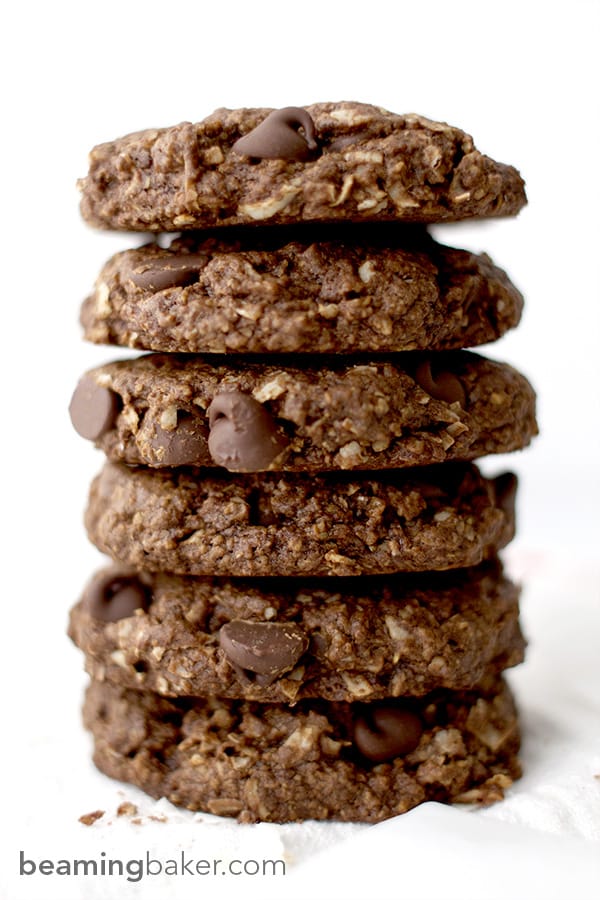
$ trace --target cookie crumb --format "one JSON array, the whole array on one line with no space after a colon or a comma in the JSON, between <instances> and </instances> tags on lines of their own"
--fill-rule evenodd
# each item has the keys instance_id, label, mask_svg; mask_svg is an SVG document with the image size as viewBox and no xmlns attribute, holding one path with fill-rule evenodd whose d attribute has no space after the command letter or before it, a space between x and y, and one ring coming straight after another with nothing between
<instances>
[{"instance_id":1,"label":"cookie crumb","mask_svg":"<svg viewBox=\"0 0 600 900\"><path fill-rule=\"evenodd\" d=\"M121 803L117 809L117 816L133 816L137 814L138 810L137 806L130 802L126 801L126 802Z\"/></svg>"},{"instance_id":2,"label":"cookie crumb","mask_svg":"<svg viewBox=\"0 0 600 900\"><path fill-rule=\"evenodd\" d=\"M106 813L102 810L97 810L80 816L78 821L87 826L91 826Z\"/></svg>"},{"instance_id":3,"label":"cookie crumb","mask_svg":"<svg viewBox=\"0 0 600 900\"><path fill-rule=\"evenodd\" d=\"M168 822L168 818L166 816L162 815L149 815L148 818L149 820L157 822L166 823Z\"/></svg>"}]
</instances>

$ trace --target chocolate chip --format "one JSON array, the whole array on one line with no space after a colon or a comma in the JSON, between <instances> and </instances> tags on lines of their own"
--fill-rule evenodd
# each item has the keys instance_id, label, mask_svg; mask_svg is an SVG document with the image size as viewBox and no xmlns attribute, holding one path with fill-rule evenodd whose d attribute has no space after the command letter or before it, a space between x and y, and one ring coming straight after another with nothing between
<instances>
[{"instance_id":1,"label":"chocolate chip","mask_svg":"<svg viewBox=\"0 0 600 900\"><path fill-rule=\"evenodd\" d=\"M418 385L433 398L449 404L457 402L464 408L466 404L466 392L459 378L451 372L444 370L432 371L431 360L424 360L417 366L414 377Z\"/></svg>"},{"instance_id":2,"label":"chocolate chip","mask_svg":"<svg viewBox=\"0 0 600 900\"><path fill-rule=\"evenodd\" d=\"M235 667L255 673L262 684L268 684L294 667L308 646L308 639L300 627L292 622L248 622L243 619L235 619L222 627L219 633L219 642L226 657Z\"/></svg>"},{"instance_id":3,"label":"chocolate chip","mask_svg":"<svg viewBox=\"0 0 600 900\"><path fill-rule=\"evenodd\" d=\"M156 454L159 465L168 466L199 465L205 464L207 455L206 448L206 427L199 417L180 411L177 418L177 426L172 430L165 430L157 422L154 427L154 434L149 443Z\"/></svg>"},{"instance_id":4,"label":"chocolate chip","mask_svg":"<svg viewBox=\"0 0 600 900\"><path fill-rule=\"evenodd\" d=\"M258 126L235 142L232 149L239 154L260 159L276 158L281 159L306 160L317 147L314 122L306 110L294 107L288 107L272 111ZM298 133L301 127L305 135Z\"/></svg>"},{"instance_id":5,"label":"chocolate chip","mask_svg":"<svg viewBox=\"0 0 600 900\"><path fill-rule=\"evenodd\" d=\"M205 266L208 258L205 254L188 254L176 255L172 254L162 262L141 270L133 269L125 274L137 287L146 290L159 291L173 287L184 286L197 280L199 271Z\"/></svg>"},{"instance_id":6,"label":"chocolate chip","mask_svg":"<svg viewBox=\"0 0 600 900\"><path fill-rule=\"evenodd\" d=\"M353 733L353 741L360 753L372 762L383 762L409 753L416 748L419 743L423 728L421 721L416 714L394 703L375 703L355 719Z\"/></svg>"},{"instance_id":7,"label":"chocolate chip","mask_svg":"<svg viewBox=\"0 0 600 900\"><path fill-rule=\"evenodd\" d=\"M235 472L252 472L266 470L272 461L282 452L287 443L278 432L275 424L266 409L251 396L240 391L226 391L215 396L208 409L210 432L208 443L210 455L216 464Z\"/></svg>"},{"instance_id":8,"label":"chocolate chip","mask_svg":"<svg viewBox=\"0 0 600 900\"><path fill-rule=\"evenodd\" d=\"M261 622L241 620L233 620L221 627L219 634L220 645L228 659L234 666L255 673L261 680L262 685L268 683L265 678L273 680L293 668L308 646L308 640L302 629L294 623Z\"/></svg>"},{"instance_id":9,"label":"chocolate chip","mask_svg":"<svg viewBox=\"0 0 600 900\"><path fill-rule=\"evenodd\" d=\"M148 588L140 582L135 575L117 573L113 571L103 573L95 578L88 587L84 596L84 603L87 610L92 617L107 622L113 622L131 616L137 608L147 609L150 601L150 593Z\"/></svg>"},{"instance_id":10,"label":"chocolate chip","mask_svg":"<svg viewBox=\"0 0 600 900\"><path fill-rule=\"evenodd\" d=\"M91 376L85 375L79 382L72 396L69 407L71 421L76 431L85 439L95 441L112 428L116 420L120 407L120 398L115 392L105 387L100 386Z\"/></svg>"}]
</instances>

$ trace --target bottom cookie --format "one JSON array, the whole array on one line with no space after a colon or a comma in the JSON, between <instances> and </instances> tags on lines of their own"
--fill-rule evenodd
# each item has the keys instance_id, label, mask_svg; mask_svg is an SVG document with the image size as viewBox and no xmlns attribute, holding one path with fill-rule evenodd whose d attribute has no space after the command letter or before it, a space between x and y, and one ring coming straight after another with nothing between
<instances>
[{"instance_id":1,"label":"bottom cookie","mask_svg":"<svg viewBox=\"0 0 600 900\"><path fill-rule=\"evenodd\" d=\"M165 796L174 804L219 815L238 817L239 822L322 820L377 822L404 812L424 801L494 803L521 773L518 759L519 737L517 715L509 688L501 678L491 677L474 690L461 692L437 691L422 698L358 704L303 700L294 707L214 698L168 700L150 692L136 692L93 680L84 702L84 723L95 739L94 764L108 776L132 783L156 798Z\"/></svg>"}]
</instances>

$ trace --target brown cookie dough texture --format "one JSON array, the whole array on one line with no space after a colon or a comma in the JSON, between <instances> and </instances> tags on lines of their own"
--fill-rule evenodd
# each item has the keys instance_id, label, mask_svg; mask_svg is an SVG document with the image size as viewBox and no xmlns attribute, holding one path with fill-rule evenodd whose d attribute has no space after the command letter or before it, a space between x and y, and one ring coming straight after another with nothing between
<instances>
[{"instance_id":1,"label":"brown cookie dough texture","mask_svg":"<svg viewBox=\"0 0 600 900\"><path fill-rule=\"evenodd\" d=\"M423 469L374 473L356 480L349 472L320 475L265 473L258 475L233 475L227 472L180 468L152 470L108 462L92 484L85 520L91 542L115 560L144 570L196 575L253 576L278 575L353 575L450 569L476 565L510 541L514 533L514 476L507 474L495 479L485 479L474 465L454 463Z\"/></svg>"},{"instance_id":2,"label":"brown cookie dough texture","mask_svg":"<svg viewBox=\"0 0 600 900\"><path fill-rule=\"evenodd\" d=\"M164 574L138 573L115 566L96 575L70 616L70 635L86 656L86 670L96 680L169 696L216 696L293 704L308 697L347 701L363 701L407 695L419 696L439 688L463 690L477 685L487 671L498 672L523 660L524 643L518 623L518 588L503 576L496 561L471 569L414 576L326 579L266 579L259 581L187 578ZM136 608L123 608L123 598L129 599L137 577ZM110 593L109 603L98 608L98 586ZM115 608L114 619L108 620L105 609L110 603ZM143 597L151 596L150 604L144 607Z\"/></svg>"},{"instance_id":3,"label":"brown cookie dough texture","mask_svg":"<svg viewBox=\"0 0 600 900\"><path fill-rule=\"evenodd\" d=\"M163 352L272 353L309 352L331 353L461 349L494 341L519 322L524 299L505 274L488 257L439 245L419 230L371 226L363 227L292 228L249 231L237 237L200 237L189 235L174 241L168 249L152 244L115 254L102 269L93 293L82 306L81 319L86 340Z\"/></svg>"},{"instance_id":4,"label":"brown cookie dough texture","mask_svg":"<svg viewBox=\"0 0 600 900\"><path fill-rule=\"evenodd\" d=\"M234 471L286 470L315 472L342 469L386 469L472 459L491 453L504 453L524 447L537 432L534 393L526 379L511 367L470 353L459 352L421 356L410 354L387 360L370 359L356 364L333 358L314 360L282 360L282 364L193 356L151 355L101 366L86 375L76 393L82 392L82 424L89 429L90 417L87 396L104 391L113 398L98 404L100 425L94 431L97 445L113 460L153 467L181 465L224 466ZM251 423L231 421L238 428L227 438L238 459L229 462L210 442L225 423L211 415L218 407L228 412L227 398L254 404ZM116 412L108 425L103 410L109 406ZM78 431L78 418L76 409L73 418Z\"/></svg>"},{"instance_id":5,"label":"brown cookie dough texture","mask_svg":"<svg viewBox=\"0 0 600 900\"><path fill-rule=\"evenodd\" d=\"M80 181L82 215L90 224L105 228L139 231L173 231L239 224L267 224L306 221L377 221L434 222L516 214L526 202L523 180L514 168L496 162L475 149L472 138L459 129L412 114L398 115L367 104L342 102L309 105L305 109L313 120L317 149L304 160L285 158L258 159L232 149L235 142L262 124L272 109L218 110L197 125L186 122L173 127L141 131L98 146L91 151L88 176Z\"/></svg>"},{"instance_id":6,"label":"brown cookie dough texture","mask_svg":"<svg viewBox=\"0 0 600 900\"><path fill-rule=\"evenodd\" d=\"M527 200L518 171L479 153L469 135L449 125L352 101L282 109L220 109L201 122L139 132L93 148L88 175L80 181L82 215L93 226L127 231L180 232L167 248L155 243L117 254L107 262L80 315L87 340L165 353L107 364L85 374L74 393L69 410L75 428L109 457L92 485L85 520L90 540L114 562L93 578L70 617L69 635L83 651L91 678L83 718L94 737L94 761L101 771L178 805L248 822L320 820L379 822L426 801L491 803L520 775L517 713L501 672L524 658L516 586L505 578L496 554L514 537L515 476L484 477L469 459L523 448L537 432L534 390L515 369L461 350L494 341L519 322L524 299L489 257L441 246L425 232L430 223L517 214Z\"/></svg>"},{"instance_id":7,"label":"brown cookie dough texture","mask_svg":"<svg viewBox=\"0 0 600 900\"><path fill-rule=\"evenodd\" d=\"M211 698L167 700L150 692L130 691L107 683L91 682L84 706L84 722L95 738L95 765L110 776L136 785L154 797L164 796L175 805L238 818L240 822L338 819L344 821L376 822L407 811L425 800L488 803L501 799L505 790L521 774L518 759L519 738L517 717L511 694L500 678L489 678L475 690L462 692L434 692L419 700L358 704L303 700L294 707Z\"/></svg>"}]
</instances>

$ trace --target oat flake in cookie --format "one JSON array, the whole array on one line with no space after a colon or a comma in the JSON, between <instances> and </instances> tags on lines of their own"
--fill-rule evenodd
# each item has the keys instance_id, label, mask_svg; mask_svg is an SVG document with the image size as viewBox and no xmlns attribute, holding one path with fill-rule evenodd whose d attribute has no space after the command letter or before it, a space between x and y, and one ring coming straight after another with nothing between
<instances>
[{"instance_id":1,"label":"oat flake in cookie","mask_svg":"<svg viewBox=\"0 0 600 900\"><path fill-rule=\"evenodd\" d=\"M272 362L236 357L149 355L102 366L86 374L76 389L71 407L73 425L84 437L95 436L96 444L113 460L153 467L191 465L226 468L232 471L309 471L393 469L468 459L524 448L537 432L534 391L514 368L465 351L445 354L408 354L352 361L351 357L281 357ZM95 423L86 399L100 395ZM110 422L105 412L109 407L114 413Z\"/></svg>"},{"instance_id":2,"label":"oat flake in cookie","mask_svg":"<svg viewBox=\"0 0 600 900\"><path fill-rule=\"evenodd\" d=\"M136 690L153 691L166 696L215 695L229 698L293 704L308 697L348 701L365 701L405 695L419 696L438 688L464 690L478 683L487 672L498 672L523 660L524 641L519 627L518 588L505 576L496 560L477 567L442 573L360 578L271 578L249 580L180 577L163 573L147 573L116 566L96 574L71 613L69 635L85 654L87 672L94 678ZM122 602L133 594L139 604L134 608ZM147 596L152 600L145 608L139 600Z\"/></svg>"},{"instance_id":3,"label":"oat flake in cookie","mask_svg":"<svg viewBox=\"0 0 600 900\"><path fill-rule=\"evenodd\" d=\"M364 704L330 703L321 700L303 701L292 707L281 704L260 704L216 698L168 700L148 691L131 691L93 680L84 704L84 722L95 738L94 762L103 772L122 781L131 782L156 798L164 796L175 805L238 818L240 822L322 820L377 822L406 811L427 800L488 804L501 799L520 771L518 759L519 736L517 716L509 688L497 677L488 677L470 692L437 691L420 699L406 698Z\"/></svg>"},{"instance_id":4,"label":"oat flake in cookie","mask_svg":"<svg viewBox=\"0 0 600 900\"><path fill-rule=\"evenodd\" d=\"M257 353L349 353L459 349L491 342L518 324L524 300L505 273L486 256L439 245L417 226L379 225L337 225L249 229L224 229L209 236L189 234L174 240L168 248L153 244L115 254L102 269L93 292L82 306L81 317L86 340L164 352Z\"/></svg>"},{"instance_id":5,"label":"oat flake in cookie","mask_svg":"<svg viewBox=\"0 0 600 900\"><path fill-rule=\"evenodd\" d=\"M296 119L276 124L284 139L273 138L273 109L219 109L203 121L137 132L93 148L88 175L80 181L82 214L89 223L103 228L139 231L173 231L208 228L216 225L289 223L303 221L389 221L430 223L477 217L515 215L526 202L523 180L515 169L479 153L471 137L459 129L413 114L399 115L359 102L316 103L296 112Z\"/></svg>"}]
</instances>

